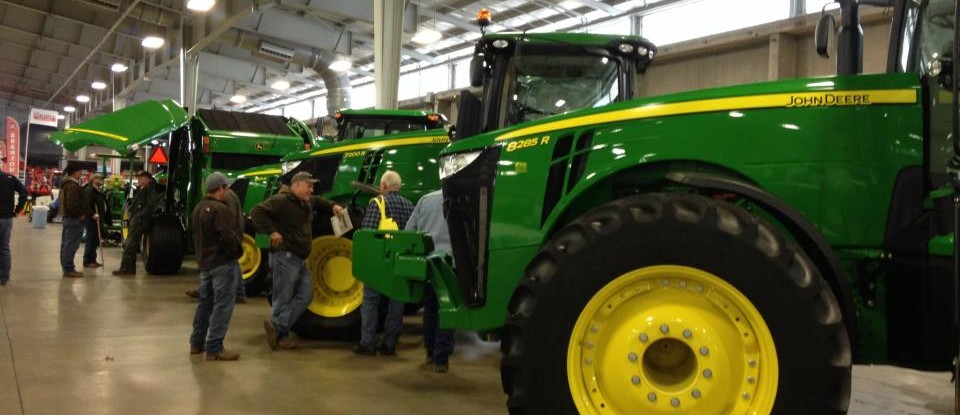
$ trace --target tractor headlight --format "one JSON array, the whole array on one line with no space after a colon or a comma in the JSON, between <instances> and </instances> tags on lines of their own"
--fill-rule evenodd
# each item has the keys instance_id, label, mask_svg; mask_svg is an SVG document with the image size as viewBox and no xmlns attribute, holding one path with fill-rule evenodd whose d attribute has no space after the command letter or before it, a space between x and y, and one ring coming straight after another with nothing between
<instances>
[{"instance_id":1,"label":"tractor headlight","mask_svg":"<svg viewBox=\"0 0 960 415\"><path fill-rule=\"evenodd\" d=\"M448 155L441 157L439 170L439 175L441 180L453 175L470 165L478 158L482 151L474 151Z\"/></svg>"},{"instance_id":2,"label":"tractor headlight","mask_svg":"<svg viewBox=\"0 0 960 415\"><path fill-rule=\"evenodd\" d=\"M283 162L281 166L281 170L282 174L285 174L289 172L297 167L301 164L302 160L297 160L299 161L289 161Z\"/></svg>"},{"instance_id":3,"label":"tractor headlight","mask_svg":"<svg viewBox=\"0 0 960 415\"><path fill-rule=\"evenodd\" d=\"M626 54L631 53L635 50L635 48L632 44L624 43L619 45L618 46L618 50L622 53Z\"/></svg>"}]
</instances>

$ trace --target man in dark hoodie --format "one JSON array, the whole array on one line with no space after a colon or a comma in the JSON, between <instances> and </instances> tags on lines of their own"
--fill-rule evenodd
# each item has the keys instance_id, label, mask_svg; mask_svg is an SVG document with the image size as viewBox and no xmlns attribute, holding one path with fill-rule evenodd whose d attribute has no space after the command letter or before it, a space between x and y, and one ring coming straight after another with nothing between
<instances>
[{"instance_id":1,"label":"man in dark hoodie","mask_svg":"<svg viewBox=\"0 0 960 415\"><path fill-rule=\"evenodd\" d=\"M10 239L13 222L13 217L20 213L23 209L27 200L28 195L25 187L16 176L0 171L0 285L5 285L9 282L10 276L11 260ZM15 202L14 194L18 195ZM2 161L7 161L4 157Z\"/></svg>"},{"instance_id":2,"label":"man in dark hoodie","mask_svg":"<svg viewBox=\"0 0 960 415\"><path fill-rule=\"evenodd\" d=\"M289 338L289 330L312 300L311 278L305 262L311 250L313 213L314 206L318 205L326 209L332 209L334 214L339 214L344 208L320 196L312 196L314 185L317 181L309 172L300 172L292 175L290 189L284 189L253 208L251 214L255 228L259 231L271 235L271 250L269 259L270 271L273 280L272 299L272 317L263 323L271 349L294 349L299 346Z\"/></svg>"},{"instance_id":3,"label":"man in dark hoodie","mask_svg":"<svg viewBox=\"0 0 960 415\"><path fill-rule=\"evenodd\" d=\"M111 274L118 276L131 276L136 274L136 266L137 254L144 231L149 227L153 216L160 204L163 196L161 192L157 190L152 174L141 169L135 176L138 181L138 189L133 198L129 203L128 212L130 216L127 236L124 241L120 268Z\"/></svg>"},{"instance_id":4,"label":"man in dark hoodie","mask_svg":"<svg viewBox=\"0 0 960 415\"><path fill-rule=\"evenodd\" d=\"M62 182L59 195L60 203L59 212L62 217L62 236L60 250L60 260L64 278L83 278L83 273L77 271L74 264L74 257L80 245L84 227L83 223L88 214L89 206L79 182L83 170L75 165L69 164L64 171L65 178Z\"/></svg>"}]
</instances>

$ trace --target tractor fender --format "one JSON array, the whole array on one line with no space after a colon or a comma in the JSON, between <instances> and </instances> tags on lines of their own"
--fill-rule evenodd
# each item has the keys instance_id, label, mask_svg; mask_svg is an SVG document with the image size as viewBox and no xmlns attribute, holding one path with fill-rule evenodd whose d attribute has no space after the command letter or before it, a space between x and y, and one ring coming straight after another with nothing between
<instances>
[{"instance_id":1,"label":"tractor fender","mask_svg":"<svg viewBox=\"0 0 960 415\"><path fill-rule=\"evenodd\" d=\"M852 342L856 340L856 316L854 310L852 292L847 278L845 278L837 256L828 243L814 226L798 211L788 204L766 191L749 183L734 179L699 173L672 172L666 175L666 180L697 189L732 193L746 199L760 207L786 228L803 250L815 264L831 287L840 303L845 323Z\"/></svg>"}]
</instances>

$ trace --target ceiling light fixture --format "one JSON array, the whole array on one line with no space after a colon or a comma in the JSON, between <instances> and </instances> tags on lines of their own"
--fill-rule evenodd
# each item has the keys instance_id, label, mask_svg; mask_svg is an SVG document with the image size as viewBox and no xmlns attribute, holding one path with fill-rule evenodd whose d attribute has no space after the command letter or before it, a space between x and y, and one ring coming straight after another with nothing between
<instances>
[{"instance_id":1,"label":"ceiling light fixture","mask_svg":"<svg viewBox=\"0 0 960 415\"><path fill-rule=\"evenodd\" d=\"M215 0L189 0L186 5L187 9L194 11L201 12L205 12L210 10L215 4Z\"/></svg>"},{"instance_id":2,"label":"ceiling light fixture","mask_svg":"<svg viewBox=\"0 0 960 415\"><path fill-rule=\"evenodd\" d=\"M86 103L90 101L90 97L86 95L78 95L75 100L81 103Z\"/></svg>"},{"instance_id":3,"label":"ceiling light fixture","mask_svg":"<svg viewBox=\"0 0 960 415\"><path fill-rule=\"evenodd\" d=\"M343 72L349 70L352 66L352 62L348 58L344 57L339 57L338 59L329 65L329 69L338 72Z\"/></svg>"},{"instance_id":4,"label":"ceiling light fixture","mask_svg":"<svg viewBox=\"0 0 960 415\"><path fill-rule=\"evenodd\" d=\"M284 80L277 80L271 84L271 88L275 90L282 91L289 89L291 85L288 81Z\"/></svg>"},{"instance_id":5,"label":"ceiling light fixture","mask_svg":"<svg viewBox=\"0 0 960 415\"><path fill-rule=\"evenodd\" d=\"M156 36L148 36L144 37L141 43L142 46L149 49L156 49L161 47L165 44L165 40L163 38Z\"/></svg>"},{"instance_id":6,"label":"ceiling light fixture","mask_svg":"<svg viewBox=\"0 0 960 415\"><path fill-rule=\"evenodd\" d=\"M411 40L416 43L422 45L428 45L434 43L442 38L442 34L436 30L428 29L420 29L413 37Z\"/></svg>"},{"instance_id":7,"label":"ceiling light fixture","mask_svg":"<svg viewBox=\"0 0 960 415\"><path fill-rule=\"evenodd\" d=\"M63 111L68 113L72 113L76 111L76 108L72 106L65 106L63 109Z\"/></svg>"},{"instance_id":8,"label":"ceiling light fixture","mask_svg":"<svg viewBox=\"0 0 960 415\"><path fill-rule=\"evenodd\" d=\"M111 71L116 73L120 73L125 72L128 68L127 66L121 63L114 63L111 67Z\"/></svg>"},{"instance_id":9,"label":"ceiling light fixture","mask_svg":"<svg viewBox=\"0 0 960 415\"><path fill-rule=\"evenodd\" d=\"M234 103L235 104L241 104L245 102L246 102L247 98L246 96L237 94L238 95L235 95L230 98L230 102Z\"/></svg>"},{"instance_id":10,"label":"ceiling light fixture","mask_svg":"<svg viewBox=\"0 0 960 415\"><path fill-rule=\"evenodd\" d=\"M102 90L106 88L106 83L99 81L96 81L92 82L91 87L96 90Z\"/></svg>"}]
</instances>

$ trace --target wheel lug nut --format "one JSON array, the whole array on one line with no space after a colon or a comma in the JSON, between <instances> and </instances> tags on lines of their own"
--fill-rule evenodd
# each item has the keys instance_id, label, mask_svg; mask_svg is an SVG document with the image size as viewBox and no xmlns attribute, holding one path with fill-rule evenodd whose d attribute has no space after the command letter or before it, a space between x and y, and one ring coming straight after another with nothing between
<instances>
[{"instance_id":1,"label":"wheel lug nut","mask_svg":"<svg viewBox=\"0 0 960 415\"><path fill-rule=\"evenodd\" d=\"M593 361L592 358L587 358L586 360L585 358L585 363L588 365L592 364Z\"/></svg>"},{"instance_id":2,"label":"wheel lug nut","mask_svg":"<svg viewBox=\"0 0 960 415\"><path fill-rule=\"evenodd\" d=\"M708 379L712 378L713 374L712 370L710 369L705 369L703 372L703 376Z\"/></svg>"},{"instance_id":3,"label":"wheel lug nut","mask_svg":"<svg viewBox=\"0 0 960 415\"><path fill-rule=\"evenodd\" d=\"M635 375L631 377L631 383L634 385L639 385L641 381L640 377Z\"/></svg>"},{"instance_id":4,"label":"wheel lug nut","mask_svg":"<svg viewBox=\"0 0 960 415\"><path fill-rule=\"evenodd\" d=\"M756 380L754 377L749 377L748 376L747 381L749 384L754 384Z\"/></svg>"},{"instance_id":5,"label":"wheel lug nut","mask_svg":"<svg viewBox=\"0 0 960 415\"><path fill-rule=\"evenodd\" d=\"M639 338L642 343L646 343L649 339L649 336L645 333L641 333L643 334L640 334Z\"/></svg>"},{"instance_id":6,"label":"wheel lug nut","mask_svg":"<svg viewBox=\"0 0 960 415\"><path fill-rule=\"evenodd\" d=\"M692 338L693 334L691 330L687 329L686 328L683 332L683 337L687 339L688 339Z\"/></svg>"},{"instance_id":7,"label":"wheel lug nut","mask_svg":"<svg viewBox=\"0 0 960 415\"><path fill-rule=\"evenodd\" d=\"M698 285L696 286L696 290L698 293L702 293L704 290L704 289L702 285Z\"/></svg>"},{"instance_id":8,"label":"wheel lug nut","mask_svg":"<svg viewBox=\"0 0 960 415\"><path fill-rule=\"evenodd\" d=\"M595 348L594 347L594 343L592 342L587 342L586 344L586 348L591 349Z\"/></svg>"},{"instance_id":9,"label":"wheel lug nut","mask_svg":"<svg viewBox=\"0 0 960 415\"><path fill-rule=\"evenodd\" d=\"M661 333L666 334L669 332L669 326L666 324L662 324L660 327L660 329Z\"/></svg>"},{"instance_id":10,"label":"wheel lug nut","mask_svg":"<svg viewBox=\"0 0 960 415\"><path fill-rule=\"evenodd\" d=\"M635 353L632 352L628 354L628 360L631 362L636 362L638 359L638 355Z\"/></svg>"},{"instance_id":11,"label":"wheel lug nut","mask_svg":"<svg viewBox=\"0 0 960 415\"><path fill-rule=\"evenodd\" d=\"M687 286L687 282L685 280L681 280L679 283L679 286L682 288L686 288Z\"/></svg>"},{"instance_id":12,"label":"wheel lug nut","mask_svg":"<svg viewBox=\"0 0 960 415\"><path fill-rule=\"evenodd\" d=\"M665 287L670 285L670 283L669 279L662 279L661 282L661 284Z\"/></svg>"},{"instance_id":13,"label":"wheel lug nut","mask_svg":"<svg viewBox=\"0 0 960 415\"><path fill-rule=\"evenodd\" d=\"M693 398L698 399L701 397L701 391L698 389L693 389L691 393Z\"/></svg>"},{"instance_id":14,"label":"wheel lug nut","mask_svg":"<svg viewBox=\"0 0 960 415\"><path fill-rule=\"evenodd\" d=\"M699 351L701 355L705 356L709 355L709 348L706 346L702 346Z\"/></svg>"},{"instance_id":15,"label":"wheel lug nut","mask_svg":"<svg viewBox=\"0 0 960 415\"><path fill-rule=\"evenodd\" d=\"M749 359L748 363L750 367L755 367L757 362L756 361L755 359Z\"/></svg>"},{"instance_id":16,"label":"wheel lug nut","mask_svg":"<svg viewBox=\"0 0 960 415\"><path fill-rule=\"evenodd\" d=\"M750 394L748 393L743 393L743 399L745 400L749 400L750 398Z\"/></svg>"},{"instance_id":17,"label":"wheel lug nut","mask_svg":"<svg viewBox=\"0 0 960 415\"><path fill-rule=\"evenodd\" d=\"M675 397L671 399L671 405L674 407L678 407L681 403L679 399Z\"/></svg>"},{"instance_id":18,"label":"wheel lug nut","mask_svg":"<svg viewBox=\"0 0 960 415\"><path fill-rule=\"evenodd\" d=\"M650 402L654 402L657 400L657 396L656 394L651 392L652 393L649 393L647 397Z\"/></svg>"},{"instance_id":19,"label":"wheel lug nut","mask_svg":"<svg viewBox=\"0 0 960 415\"><path fill-rule=\"evenodd\" d=\"M591 332L593 333L597 333L599 330L600 329L596 326L592 326L590 329Z\"/></svg>"}]
</instances>

